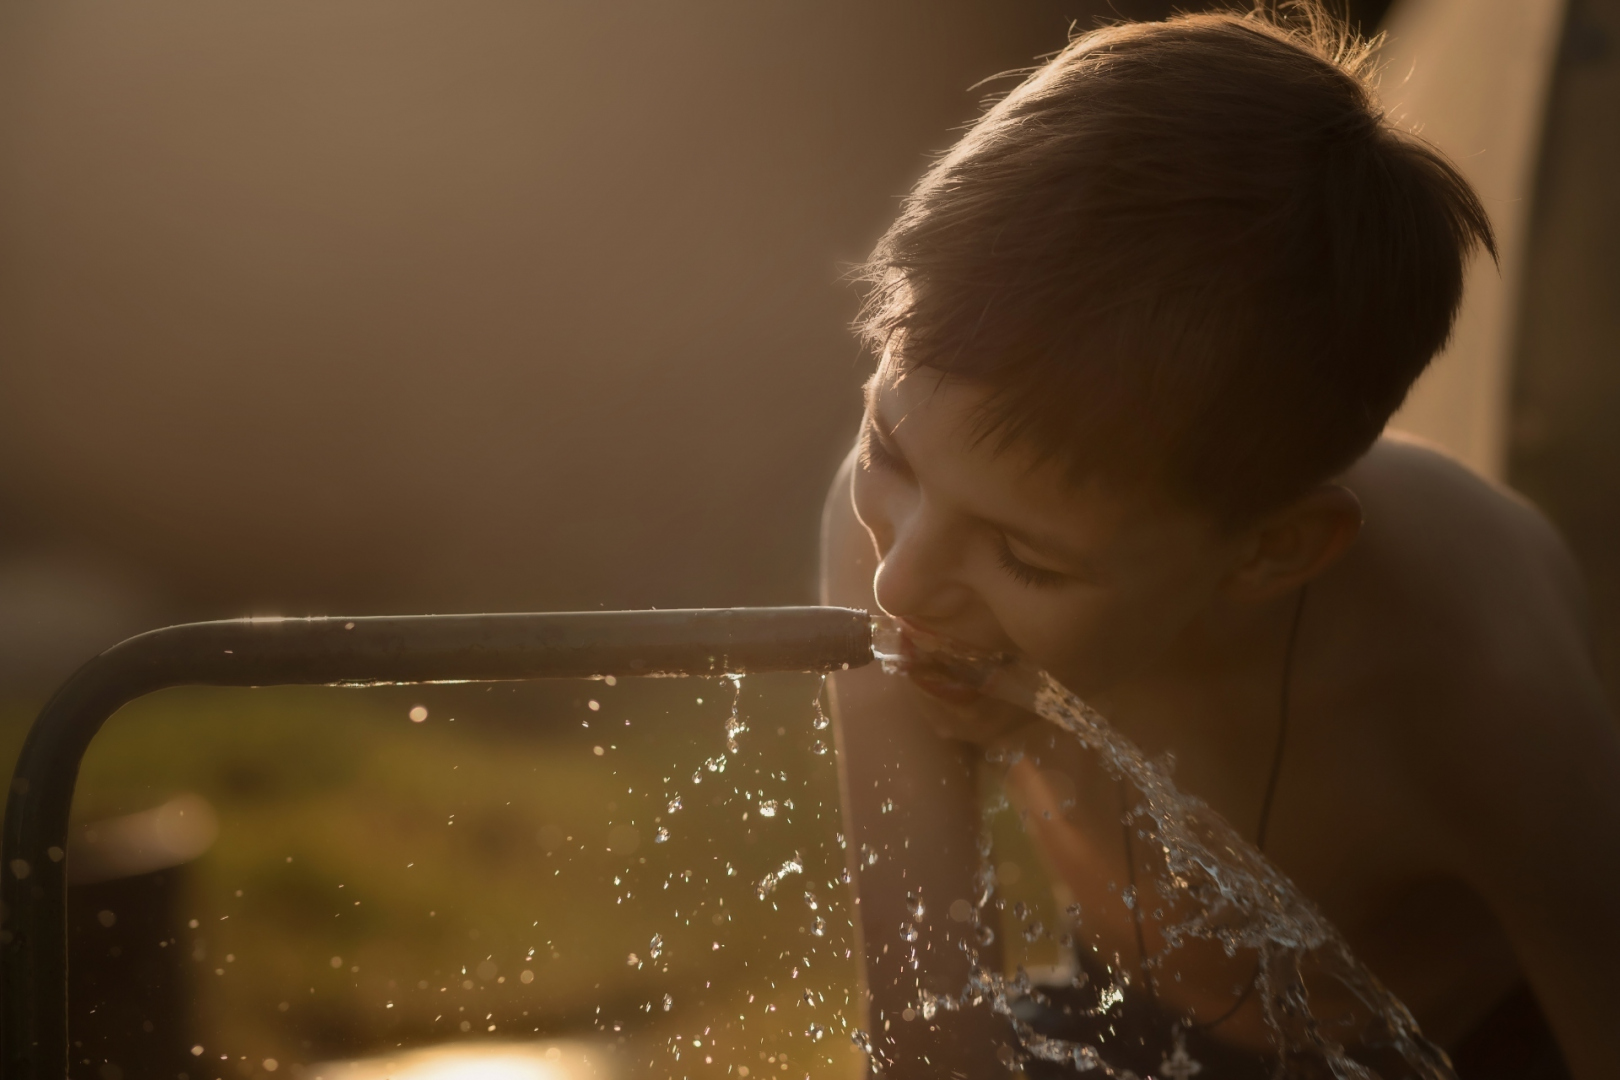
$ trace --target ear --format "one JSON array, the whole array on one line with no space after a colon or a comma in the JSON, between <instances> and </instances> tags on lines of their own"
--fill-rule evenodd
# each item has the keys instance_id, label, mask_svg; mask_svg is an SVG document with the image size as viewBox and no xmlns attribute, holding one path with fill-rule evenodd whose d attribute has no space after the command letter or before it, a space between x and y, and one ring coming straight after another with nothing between
<instances>
[{"instance_id":1,"label":"ear","mask_svg":"<svg viewBox=\"0 0 1620 1080\"><path fill-rule=\"evenodd\" d=\"M1362 506L1353 492L1338 484L1324 484L1284 509L1274 513L1249 528L1241 556L1226 583L1227 595L1241 601L1264 601L1293 590L1325 572L1353 545L1362 525Z\"/></svg>"}]
</instances>

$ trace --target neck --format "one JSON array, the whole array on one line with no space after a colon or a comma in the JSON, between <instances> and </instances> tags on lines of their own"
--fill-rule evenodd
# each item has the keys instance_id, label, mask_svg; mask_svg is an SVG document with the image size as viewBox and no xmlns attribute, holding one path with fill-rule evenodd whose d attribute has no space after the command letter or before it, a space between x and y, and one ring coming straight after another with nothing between
<instances>
[{"instance_id":1,"label":"neck","mask_svg":"<svg viewBox=\"0 0 1620 1080\"><path fill-rule=\"evenodd\" d=\"M1287 644L1300 596L1296 589L1254 604L1219 603L1207 610L1178 637L1153 666L1107 695L1107 701L1098 703L1105 713L1129 725L1138 718L1160 717L1177 726L1190 720L1189 711L1197 714L1200 723L1233 732L1257 724L1274 725L1275 702Z\"/></svg>"}]
</instances>

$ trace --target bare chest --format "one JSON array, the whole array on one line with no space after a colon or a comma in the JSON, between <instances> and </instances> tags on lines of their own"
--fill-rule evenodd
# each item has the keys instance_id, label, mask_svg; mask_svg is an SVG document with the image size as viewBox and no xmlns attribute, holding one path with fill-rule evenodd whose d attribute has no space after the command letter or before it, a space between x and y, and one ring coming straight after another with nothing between
<instances>
[{"instance_id":1,"label":"bare chest","mask_svg":"<svg viewBox=\"0 0 1620 1080\"><path fill-rule=\"evenodd\" d=\"M1188 790L1204 799L1248 839L1255 842L1268 788L1271 796L1263 851L1344 934L1355 953L1410 1007L1427 1033L1444 1044L1458 1040L1511 986L1519 973L1508 939L1480 898L1452 876L1443 831L1432 821L1424 792L1425 779L1400 752L1353 702L1340 711L1305 694L1290 713L1282 739L1251 738L1215 746L1184 737L1180 776Z\"/></svg>"}]
</instances>

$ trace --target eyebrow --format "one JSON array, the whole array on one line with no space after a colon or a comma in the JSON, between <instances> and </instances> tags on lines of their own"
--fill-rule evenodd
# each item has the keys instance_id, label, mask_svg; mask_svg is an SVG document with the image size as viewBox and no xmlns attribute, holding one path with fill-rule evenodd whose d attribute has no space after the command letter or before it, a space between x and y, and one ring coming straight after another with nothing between
<instances>
[{"instance_id":1,"label":"eyebrow","mask_svg":"<svg viewBox=\"0 0 1620 1080\"><path fill-rule=\"evenodd\" d=\"M867 382L863 389L866 411L862 426L879 445L881 450L885 452L897 462L909 469L908 460L898 445L895 435L899 425L886 426L881 415L876 387L877 381L875 376Z\"/></svg>"},{"instance_id":2,"label":"eyebrow","mask_svg":"<svg viewBox=\"0 0 1620 1080\"><path fill-rule=\"evenodd\" d=\"M868 410L863 426L885 451L898 460L905 461L905 456L897 444L892 429L886 430L874 408Z\"/></svg>"}]
</instances>

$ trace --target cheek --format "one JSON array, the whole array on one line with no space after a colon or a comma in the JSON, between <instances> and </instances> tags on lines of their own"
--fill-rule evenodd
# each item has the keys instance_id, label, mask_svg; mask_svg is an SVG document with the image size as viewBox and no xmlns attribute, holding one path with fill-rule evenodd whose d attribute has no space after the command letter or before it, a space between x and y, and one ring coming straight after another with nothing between
<instances>
[{"instance_id":1,"label":"cheek","mask_svg":"<svg viewBox=\"0 0 1620 1080\"><path fill-rule=\"evenodd\" d=\"M1127 680L1158 660L1185 630L1199 608L1200 589L1161 583L1148 587L1075 585L1063 590L1044 593L1014 585L1014 591L1003 593L991 601L1002 627L1017 649L1081 696L1104 692Z\"/></svg>"},{"instance_id":2,"label":"cheek","mask_svg":"<svg viewBox=\"0 0 1620 1080\"><path fill-rule=\"evenodd\" d=\"M1117 679L1122 659L1139 648L1141 629L1134 625L1132 608L1105 590L1076 585L1061 591L1044 593L1014 585L1013 591L1001 590L990 602L1003 629L1018 651L1079 693L1093 692Z\"/></svg>"}]
</instances>

